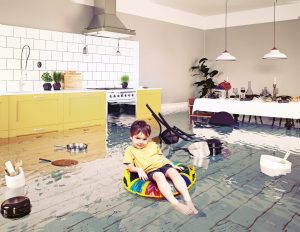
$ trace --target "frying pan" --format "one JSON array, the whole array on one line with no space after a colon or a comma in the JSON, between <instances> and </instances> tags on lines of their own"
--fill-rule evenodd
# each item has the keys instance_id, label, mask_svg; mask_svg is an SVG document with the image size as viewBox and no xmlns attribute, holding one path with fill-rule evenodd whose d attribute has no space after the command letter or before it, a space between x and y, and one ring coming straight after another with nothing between
<instances>
[{"instance_id":1,"label":"frying pan","mask_svg":"<svg viewBox=\"0 0 300 232\"><path fill-rule=\"evenodd\" d=\"M88 146L87 144L83 143L71 143L64 146L62 145L53 145L55 146L53 147L66 149L71 152L86 151Z\"/></svg>"},{"instance_id":2,"label":"frying pan","mask_svg":"<svg viewBox=\"0 0 300 232\"><path fill-rule=\"evenodd\" d=\"M47 159L41 158L39 158L39 160L49 162L51 162L52 165L57 166L72 166L78 164L78 161L70 159L64 159L56 160L52 161Z\"/></svg>"}]
</instances>

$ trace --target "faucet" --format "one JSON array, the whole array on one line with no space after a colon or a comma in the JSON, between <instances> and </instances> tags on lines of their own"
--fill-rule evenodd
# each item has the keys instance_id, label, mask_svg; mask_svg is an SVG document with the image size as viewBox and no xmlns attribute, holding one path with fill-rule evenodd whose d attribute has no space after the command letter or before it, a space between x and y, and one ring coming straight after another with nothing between
<instances>
[{"instance_id":1,"label":"faucet","mask_svg":"<svg viewBox=\"0 0 300 232\"><path fill-rule=\"evenodd\" d=\"M20 66L21 70L20 85L20 91L23 91L23 84L24 86L23 79L23 52L25 48L28 48L28 54L26 58L25 67L25 71L26 71L25 75L27 75L27 64L30 54L30 46L28 45L24 45L22 48L21 53L21 57Z\"/></svg>"}]
</instances>

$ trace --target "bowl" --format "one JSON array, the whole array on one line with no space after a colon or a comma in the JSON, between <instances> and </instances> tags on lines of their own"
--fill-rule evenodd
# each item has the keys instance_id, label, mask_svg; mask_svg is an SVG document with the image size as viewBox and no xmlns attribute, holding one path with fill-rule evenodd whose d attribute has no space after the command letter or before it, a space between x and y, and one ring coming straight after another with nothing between
<instances>
[{"instance_id":1,"label":"bowl","mask_svg":"<svg viewBox=\"0 0 300 232\"><path fill-rule=\"evenodd\" d=\"M286 175L286 174L291 172L291 162L288 161L281 158L269 155L261 155L260 162L260 168L263 173L269 176L273 176Z\"/></svg>"}]
</instances>

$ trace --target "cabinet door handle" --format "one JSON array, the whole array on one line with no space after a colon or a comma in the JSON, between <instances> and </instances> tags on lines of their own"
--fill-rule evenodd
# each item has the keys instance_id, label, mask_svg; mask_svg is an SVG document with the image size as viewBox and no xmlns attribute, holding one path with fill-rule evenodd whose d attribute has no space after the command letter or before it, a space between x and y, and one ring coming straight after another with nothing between
<instances>
[{"instance_id":1,"label":"cabinet door handle","mask_svg":"<svg viewBox=\"0 0 300 232\"><path fill-rule=\"evenodd\" d=\"M34 128L33 131L42 131L44 129L42 128Z\"/></svg>"},{"instance_id":2,"label":"cabinet door handle","mask_svg":"<svg viewBox=\"0 0 300 232\"><path fill-rule=\"evenodd\" d=\"M83 93L82 96L89 96L89 94L87 93Z\"/></svg>"},{"instance_id":3,"label":"cabinet door handle","mask_svg":"<svg viewBox=\"0 0 300 232\"><path fill-rule=\"evenodd\" d=\"M43 98L43 96L37 95L33 96L34 99L39 99Z\"/></svg>"}]
</instances>

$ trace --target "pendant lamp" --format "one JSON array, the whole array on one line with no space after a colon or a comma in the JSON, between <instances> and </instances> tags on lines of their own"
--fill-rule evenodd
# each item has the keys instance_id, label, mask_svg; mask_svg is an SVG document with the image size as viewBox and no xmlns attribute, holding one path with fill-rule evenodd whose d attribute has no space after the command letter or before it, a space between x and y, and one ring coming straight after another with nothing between
<instances>
[{"instance_id":1,"label":"pendant lamp","mask_svg":"<svg viewBox=\"0 0 300 232\"><path fill-rule=\"evenodd\" d=\"M282 53L276 48L275 43L276 39L275 41L276 35L275 36L276 28L276 23L275 19L276 13L276 6L277 0L274 0L274 15L273 28L274 36L273 34L274 38L274 45L272 49L268 53L263 56L263 59L287 59L287 56L283 53Z\"/></svg>"},{"instance_id":2,"label":"pendant lamp","mask_svg":"<svg viewBox=\"0 0 300 232\"><path fill-rule=\"evenodd\" d=\"M216 61L234 61L237 59L229 53L227 49L227 12L228 0L226 0L226 5L225 22L225 50L221 55L216 58Z\"/></svg>"}]
</instances>

